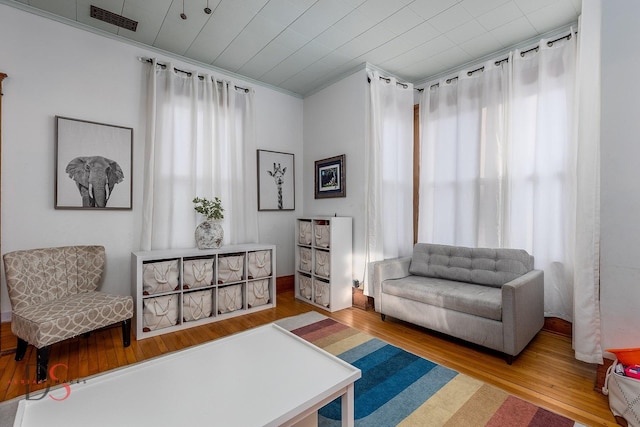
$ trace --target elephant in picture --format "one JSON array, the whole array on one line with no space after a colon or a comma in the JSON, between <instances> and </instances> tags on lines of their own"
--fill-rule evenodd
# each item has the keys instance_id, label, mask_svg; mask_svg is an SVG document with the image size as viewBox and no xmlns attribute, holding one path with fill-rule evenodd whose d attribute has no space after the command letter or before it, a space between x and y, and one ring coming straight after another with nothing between
<instances>
[{"instance_id":1,"label":"elephant in picture","mask_svg":"<svg viewBox=\"0 0 640 427\"><path fill-rule=\"evenodd\" d=\"M77 157L70 161L66 168L69 177L75 181L82 198L82 206L104 208L108 201L116 184L122 182L124 178L124 174L119 164L113 160L100 156L91 156L89 157Z\"/></svg>"}]
</instances>

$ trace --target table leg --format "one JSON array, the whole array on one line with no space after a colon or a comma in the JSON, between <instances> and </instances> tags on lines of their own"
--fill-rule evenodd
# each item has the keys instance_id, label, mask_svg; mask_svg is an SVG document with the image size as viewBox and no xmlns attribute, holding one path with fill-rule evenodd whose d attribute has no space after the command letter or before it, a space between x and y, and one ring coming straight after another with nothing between
<instances>
[{"instance_id":1,"label":"table leg","mask_svg":"<svg viewBox=\"0 0 640 427\"><path fill-rule=\"evenodd\" d=\"M354 409L354 384L352 383L347 386L345 394L343 394L341 398L342 420L342 427L354 427L354 418L355 414Z\"/></svg>"}]
</instances>

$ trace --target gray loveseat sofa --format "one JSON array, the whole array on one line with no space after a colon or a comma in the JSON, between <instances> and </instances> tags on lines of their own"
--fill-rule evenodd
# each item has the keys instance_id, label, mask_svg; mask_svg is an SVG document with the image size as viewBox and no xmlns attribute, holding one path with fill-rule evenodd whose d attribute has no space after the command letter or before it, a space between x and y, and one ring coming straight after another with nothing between
<instances>
[{"instance_id":1,"label":"gray loveseat sofa","mask_svg":"<svg viewBox=\"0 0 640 427\"><path fill-rule=\"evenodd\" d=\"M370 270L375 309L384 319L387 315L504 353L509 365L541 329L544 323L544 294L543 271L533 269L534 258L523 250L474 248L418 243L414 248L412 257L385 260L372 263Z\"/></svg>"}]
</instances>

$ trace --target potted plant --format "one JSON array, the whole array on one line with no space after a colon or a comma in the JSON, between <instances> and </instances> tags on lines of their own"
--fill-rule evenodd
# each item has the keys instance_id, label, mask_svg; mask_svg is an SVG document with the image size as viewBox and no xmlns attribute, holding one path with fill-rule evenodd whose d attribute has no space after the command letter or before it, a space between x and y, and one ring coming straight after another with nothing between
<instances>
[{"instance_id":1,"label":"potted plant","mask_svg":"<svg viewBox=\"0 0 640 427\"><path fill-rule=\"evenodd\" d=\"M219 248L222 244L224 236L224 232L220 222L224 217L223 213L224 211L221 200L217 197L212 200L205 198L195 197L192 202L195 203L194 210L207 218L206 220L199 224L195 231L195 237L197 245L199 249L212 249Z\"/></svg>"}]
</instances>

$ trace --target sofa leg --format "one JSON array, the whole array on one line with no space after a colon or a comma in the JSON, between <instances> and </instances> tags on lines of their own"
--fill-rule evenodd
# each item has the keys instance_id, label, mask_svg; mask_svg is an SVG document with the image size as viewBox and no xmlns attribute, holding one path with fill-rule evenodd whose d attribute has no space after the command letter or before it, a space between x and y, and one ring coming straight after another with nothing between
<instances>
[{"instance_id":1,"label":"sofa leg","mask_svg":"<svg viewBox=\"0 0 640 427\"><path fill-rule=\"evenodd\" d=\"M512 365L513 362L515 358L513 355L509 355L507 354L505 358L506 362L508 365Z\"/></svg>"},{"instance_id":2,"label":"sofa leg","mask_svg":"<svg viewBox=\"0 0 640 427\"><path fill-rule=\"evenodd\" d=\"M129 347L131 342L130 338L131 334L131 319L127 319L122 322L123 345L123 347Z\"/></svg>"},{"instance_id":3,"label":"sofa leg","mask_svg":"<svg viewBox=\"0 0 640 427\"><path fill-rule=\"evenodd\" d=\"M384 321L386 320L386 315L381 313L381 320Z\"/></svg>"},{"instance_id":4,"label":"sofa leg","mask_svg":"<svg viewBox=\"0 0 640 427\"><path fill-rule=\"evenodd\" d=\"M38 383L44 382L47 378L47 374L49 354L49 346L45 346L37 349L36 364L36 379Z\"/></svg>"},{"instance_id":5,"label":"sofa leg","mask_svg":"<svg viewBox=\"0 0 640 427\"><path fill-rule=\"evenodd\" d=\"M15 357L15 361L21 361L25 355L26 353L28 343L24 340L20 338L17 338L17 348Z\"/></svg>"}]
</instances>

